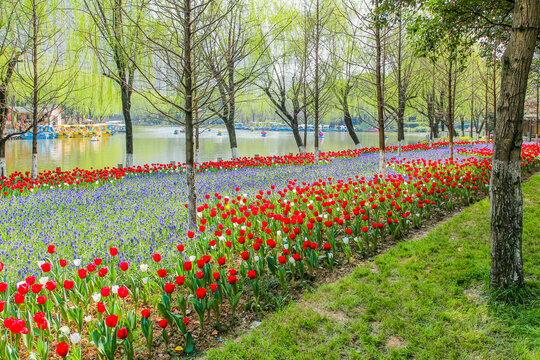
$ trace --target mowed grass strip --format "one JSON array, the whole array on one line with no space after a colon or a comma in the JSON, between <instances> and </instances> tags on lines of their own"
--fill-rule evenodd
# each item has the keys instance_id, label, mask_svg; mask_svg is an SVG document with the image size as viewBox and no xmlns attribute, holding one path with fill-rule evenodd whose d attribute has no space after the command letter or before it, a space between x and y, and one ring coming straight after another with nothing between
<instances>
[{"instance_id":1,"label":"mowed grass strip","mask_svg":"<svg viewBox=\"0 0 540 360\"><path fill-rule=\"evenodd\" d=\"M312 293L307 293L302 301L290 305L265 319L261 326L235 340L225 342L223 347L209 351L205 356L211 359L540 359L540 174L523 185L524 197L524 219L523 250L528 294L521 303L511 305L491 300L487 291L490 259L489 232L489 203L487 199L475 204L431 231L423 238L402 242L373 261L355 269L354 273L334 283L321 286Z\"/></svg>"}]
</instances>

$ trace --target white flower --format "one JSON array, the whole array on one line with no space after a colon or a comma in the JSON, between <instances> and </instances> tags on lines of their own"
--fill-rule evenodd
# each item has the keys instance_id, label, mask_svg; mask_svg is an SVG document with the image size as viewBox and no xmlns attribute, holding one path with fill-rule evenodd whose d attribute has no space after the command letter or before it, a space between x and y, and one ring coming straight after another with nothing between
<instances>
[{"instance_id":1,"label":"white flower","mask_svg":"<svg viewBox=\"0 0 540 360\"><path fill-rule=\"evenodd\" d=\"M197 217L202 218L202 214L203 216L202 212L197 212Z\"/></svg>"},{"instance_id":2,"label":"white flower","mask_svg":"<svg viewBox=\"0 0 540 360\"><path fill-rule=\"evenodd\" d=\"M255 261L259 261L259 256L255 256L254 259Z\"/></svg>"},{"instance_id":3,"label":"white flower","mask_svg":"<svg viewBox=\"0 0 540 360\"><path fill-rule=\"evenodd\" d=\"M93 293L92 296L92 300L93 298L94 302L99 302L101 298L101 294L99 293Z\"/></svg>"},{"instance_id":4,"label":"white flower","mask_svg":"<svg viewBox=\"0 0 540 360\"><path fill-rule=\"evenodd\" d=\"M92 316L90 315L84 317L84 321L88 323L89 322L92 320Z\"/></svg>"},{"instance_id":5,"label":"white flower","mask_svg":"<svg viewBox=\"0 0 540 360\"><path fill-rule=\"evenodd\" d=\"M25 281L21 281L16 284L16 288L18 288L22 285L26 283Z\"/></svg>"},{"instance_id":6,"label":"white flower","mask_svg":"<svg viewBox=\"0 0 540 360\"><path fill-rule=\"evenodd\" d=\"M42 261L38 261L37 263L38 267L40 267L46 262Z\"/></svg>"},{"instance_id":7,"label":"white flower","mask_svg":"<svg viewBox=\"0 0 540 360\"><path fill-rule=\"evenodd\" d=\"M346 237L342 239L343 243L345 244L349 244L349 238Z\"/></svg>"},{"instance_id":8,"label":"white flower","mask_svg":"<svg viewBox=\"0 0 540 360\"><path fill-rule=\"evenodd\" d=\"M113 294L117 294L118 292L119 287L118 285L114 285L111 287L111 291Z\"/></svg>"},{"instance_id":9,"label":"white flower","mask_svg":"<svg viewBox=\"0 0 540 360\"><path fill-rule=\"evenodd\" d=\"M226 240L224 236L220 236L218 239L221 241L225 241Z\"/></svg>"},{"instance_id":10,"label":"white flower","mask_svg":"<svg viewBox=\"0 0 540 360\"><path fill-rule=\"evenodd\" d=\"M333 258L333 253L328 253L329 258Z\"/></svg>"},{"instance_id":11,"label":"white flower","mask_svg":"<svg viewBox=\"0 0 540 360\"><path fill-rule=\"evenodd\" d=\"M49 280L49 278L47 277L41 277L39 280L39 282L41 285L45 285Z\"/></svg>"},{"instance_id":12,"label":"white flower","mask_svg":"<svg viewBox=\"0 0 540 360\"><path fill-rule=\"evenodd\" d=\"M60 327L59 331L66 336L70 334L70 330L68 326L63 326L61 327Z\"/></svg>"},{"instance_id":13,"label":"white flower","mask_svg":"<svg viewBox=\"0 0 540 360\"><path fill-rule=\"evenodd\" d=\"M142 279L143 284L147 284L148 282L148 277L146 277Z\"/></svg>"},{"instance_id":14,"label":"white flower","mask_svg":"<svg viewBox=\"0 0 540 360\"><path fill-rule=\"evenodd\" d=\"M284 242L283 247L284 249L288 250L289 246L289 244L285 243Z\"/></svg>"},{"instance_id":15,"label":"white flower","mask_svg":"<svg viewBox=\"0 0 540 360\"><path fill-rule=\"evenodd\" d=\"M142 272L146 272L148 269L148 265L146 264L141 264L139 267L140 271Z\"/></svg>"},{"instance_id":16,"label":"white flower","mask_svg":"<svg viewBox=\"0 0 540 360\"><path fill-rule=\"evenodd\" d=\"M190 262L194 262L196 260L196 256L192 255L189 257Z\"/></svg>"},{"instance_id":17,"label":"white flower","mask_svg":"<svg viewBox=\"0 0 540 360\"><path fill-rule=\"evenodd\" d=\"M76 267L80 266L81 262L81 259L74 259L73 263Z\"/></svg>"},{"instance_id":18,"label":"white flower","mask_svg":"<svg viewBox=\"0 0 540 360\"><path fill-rule=\"evenodd\" d=\"M75 332L70 335L70 339L73 344L75 344L79 343L81 339L81 335L79 333Z\"/></svg>"},{"instance_id":19,"label":"white flower","mask_svg":"<svg viewBox=\"0 0 540 360\"><path fill-rule=\"evenodd\" d=\"M281 230L280 232L278 229L277 234L278 237L281 236Z\"/></svg>"},{"instance_id":20,"label":"white flower","mask_svg":"<svg viewBox=\"0 0 540 360\"><path fill-rule=\"evenodd\" d=\"M289 260L290 263L295 263L295 259L292 257L290 257Z\"/></svg>"},{"instance_id":21,"label":"white flower","mask_svg":"<svg viewBox=\"0 0 540 360\"><path fill-rule=\"evenodd\" d=\"M246 230L246 226L241 226L242 231L243 230Z\"/></svg>"}]
</instances>

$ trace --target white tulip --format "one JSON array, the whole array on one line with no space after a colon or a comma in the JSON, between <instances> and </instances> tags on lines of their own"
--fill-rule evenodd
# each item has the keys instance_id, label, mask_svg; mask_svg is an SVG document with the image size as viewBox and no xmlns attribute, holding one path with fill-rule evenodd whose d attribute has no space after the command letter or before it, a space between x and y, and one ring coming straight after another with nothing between
<instances>
[{"instance_id":1,"label":"white tulip","mask_svg":"<svg viewBox=\"0 0 540 360\"><path fill-rule=\"evenodd\" d=\"M92 298L96 303L100 301L101 298L101 294L99 293L93 293L92 296Z\"/></svg>"},{"instance_id":2,"label":"white tulip","mask_svg":"<svg viewBox=\"0 0 540 360\"><path fill-rule=\"evenodd\" d=\"M41 277L39 280L39 282L41 285L45 285L49 280L49 278L47 277Z\"/></svg>"},{"instance_id":3,"label":"white tulip","mask_svg":"<svg viewBox=\"0 0 540 360\"><path fill-rule=\"evenodd\" d=\"M119 287L118 285L114 285L111 287L111 291L113 294L117 294L118 292Z\"/></svg>"},{"instance_id":4,"label":"white tulip","mask_svg":"<svg viewBox=\"0 0 540 360\"><path fill-rule=\"evenodd\" d=\"M254 259L255 261L259 261L259 256L255 256Z\"/></svg>"},{"instance_id":5,"label":"white tulip","mask_svg":"<svg viewBox=\"0 0 540 360\"><path fill-rule=\"evenodd\" d=\"M92 320L92 316L90 315L84 317L84 321L88 323L89 322Z\"/></svg>"},{"instance_id":6,"label":"white tulip","mask_svg":"<svg viewBox=\"0 0 540 360\"><path fill-rule=\"evenodd\" d=\"M196 256L192 255L189 257L189 261L192 262L194 262L196 260Z\"/></svg>"},{"instance_id":7,"label":"white tulip","mask_svg":"<svg viewBox=\"0 0 540 360\"><path fill-rule=\"evenodd\" d=\"M349 238L345 237L346 238L342 238L344 239L342 240L344 244L349 244Z\"/></svg>"},{"instance_id":8,"label":"white tulip","mask_svg":"<svg viewBox=\"0 0 540 360\"><path fill-rule=\"evenodd\" d=\"M148 265L146 264L141 264L139 267L140 271L142 272L146 272L148 269Z\"/></svg>"},{"instance_id":9,"label":"white tulip","mask_svg":"<svg viewBox=\"0 0 540 360\"><path fill-rule=\"evenodd\" d=\"M147 284L148 282L148 277L146 277L142 279L143 284Z\"/></svg>"},{"instance_id":10,"label":"white tulip","mask_svg":"<svg viewBox=\"0 0 540 360\"><path fill-rule=\"evenodd\" d=\"M61 327L60 327L59 331L66 336L70 334L70 330L68 326L63 326Z\"/></svg>"},{"instance_id":11,"label":"white tulip","mask_svg":"<svg viewBox=\"0 0 540 360\"><path fill-rule=\"evenodd\" d=\"M81 262L81 259L75 259L73 262L73 263L76 267L80 266Z\"/></svg>"},{"instance_id":12,"label":"white tulip","mask_svg":"<svg viewBox=\"0 0 540 360\"><path fill-rule=\"evenodd\" d=\"M38 267L40 267L46 262L42 261L38 261L37 263Z\"/></svg>"},{"instance_id":13,"label":"white tulip","mask_svg":"<svg viewBox=\"0 0 540 360\"><path fill-rule=\"evenodd\" d=\"M70 339L73 344L75 344L79 343L81 339L81 335L80 334L76 332L77 333L73 333L70 335Z\"/></svg>"}]
</instances>

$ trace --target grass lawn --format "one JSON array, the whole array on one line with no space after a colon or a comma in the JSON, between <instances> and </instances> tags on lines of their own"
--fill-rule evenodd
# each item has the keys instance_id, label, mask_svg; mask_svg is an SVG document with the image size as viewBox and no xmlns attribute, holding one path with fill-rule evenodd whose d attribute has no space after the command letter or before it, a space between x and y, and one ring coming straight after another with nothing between
<instances>
[{"instance_id":1,"label":"grass lawn","mask_svg":"<svg viewBox=\"0 0 540 360\"><path fill-rule=\"evenodd\" d=\"M471 359L540 359L540 174L524 184L524 229L523 249L527 286L532 291L522 305L507 305L490 300L487 293L489 269L489 203L486 199L474 205L428 233L425 237L401 243L372 262L356 268L352 274L334 283L322 286L312 293L305 294L304 299L265 319L257 329L206 354L209 359Z\"/></svg>"}]
</instances>

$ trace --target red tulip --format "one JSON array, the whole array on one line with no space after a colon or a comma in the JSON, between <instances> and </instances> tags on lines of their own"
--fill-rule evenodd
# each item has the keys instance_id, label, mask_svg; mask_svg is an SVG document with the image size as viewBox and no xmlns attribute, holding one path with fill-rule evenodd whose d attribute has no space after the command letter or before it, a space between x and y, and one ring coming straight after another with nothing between
<instances>
[{"instance_id":1,"label":"red tulip","mask_svg":"<svg viewBox=\"0 0 540 360\"><path fill-rule=\"evenodd\" d=\"M102 302L98 302L96 305L97 311L100 313L104 313L106 310L105 306Z\"/></svg>"},{"instance_id":2,"label":"red tulip","mask_svg":"<svg viewBox=\"0 0 540 360\"><path fill-rule=\"evenodd\" d=\"M55 252L55 245L49 245L47 249L48 253L50 254L54 254Z\"/></svg>"},{"instance_id":3,"label":"red tulip","mask_svg":"<svg viewBox=\"0 0 540 360\"><path fill-rule=\"evenodd\" d=\"M111 247L109 250L109 251L112 256L116 256L118 253L118 249L115 247Z\"/></svg>"},{"instance_id":4,"label":"red tulip","mask_svg":"<svg viewBox=\"0 0 540 360\"><path fill-rule=\"evenodd\" d=\"M50 280L45 284L45 288L49 291L53 291L55 290L57 286L56 281L52 280Z\"/></svg>"},{"instance_id":5,"label":"red tulip","mask_svg":"<svg viewBox=\"0 0 540 360\"><path fill-rule=\"evenodd\" d=\"M205 298L207 291L205 288L198 288L196 291L196 296L201 299Z\"/></svg>"},{"instance_id":6,"label":"red tulip","mask_svg":"<svg viewBox=\"0 0 540 360\"><path fill-rule=\"evenodd\" d=\"M157 272L158 276L162 278L166 276L167 275L167 271L164 269L161 269L157 270Z\"/></svg>"},{"instance_id":7,"label":"red tulip","mask_svg":"<svg viewBox=\"0 0 540 360\"><path fill-rule=\"evenodd\" d=\"M158 253L154 253L152 256L153 259L156 263L161 261L162 258L160 254Z\"/></svg>"},{"instance_id":8,"label":"red tulip","mask_svg":"<svg viewBox=\"0 0 540 360\"><path fill-rule=\"evenodd\" d=\"M163 319L158 322L159 327L162 327L160 328L164 329L166 328L168 324L168 320L167 319Z\"/></svg>"},{"instance_id":9,"label":"red tulip","mask_svg":"<svg viewBox=\"0 0 540 360\"><path fill-rule=\"evenodd\" d=\"M176 284L179 285L179 286L184 284L185 278L184 276L177 276L175 280Z\"/></svg>"},{"instance_id":10,"label":"red tulip","mask_svg":"<svg viewBox=\"0 0 540 360\"><path fill-rule=\"evenodd\" d=\"M108 272L108 268L106 267L99 269L98 276L100 277L104 277Z\"/></svg>"},{"instance_id":11,"label":"red tulip","mask_svg":"<svg viewBox=\"0 0 540 360\"><path fill-rule=\"evenodd\" d=\"M125 327L117 330L117 335L118 339L122 340L126 338L127 338L128 333L126 328Z\"/></svg>"},{"instance_id":12,"label":"red tulip","mask_svg":"<svg viewBox=\"0 0 540 360\"><path fill-rule=\"evenodd\" d=\"M75 283L74 281L69 280L65 280L64 283L64 288L67 290L69 290L73 288Z\"/></svg>"},{"instance_id":13,"label":"red tulip","mask_svg":"<svg viewBox=\"0 0 540 360\"><path fill-rule=\"evenodd\" d=\"M251 279L255 279L256 277L256 271L254 270L249 270L248 273L248 277Z\"/></svg>"},{"instance_id":14,"label":"red tulip","mask_svg":"<svg viewBox=\"0 0 540 360\"><path fill-rule=\"evenodd\" d=\"M65 267L67 264L67 260L63 259L61 259L59 260L59 264L61 267Z\"/></svg>"},{"instance_id":15,"label":"red tulip","mask_svg":"<svg viewBox=\"0 0 540 360\"><path fill-rule=\"evenodd\" d=\"M41 305L45 304L46 300L46 296L45 295L41 295L36 298L37 303Z\"/></svg>"},{"instance_id":16,"label":"red tulip","mask_svg":"<svg viewBox=\"0 0 540 360\"><path fill-rule=\"evenodd\" d=\"M87 270L85 269L78 269L78 275L80 279L82 279L86 278L87 274Z\"/></svg>"},{"instance_id":17,"label":"red tulip","mask_svg":"<svg viewBox=\"0 0 540 360\"><path fill-rule=\"evenodd\" d=\"M58 356L63 357L67 356L67 355L69 351L69 346L67 343L63 342L62 342L57 345L56 352Z\"/></svg>"},{"instance_id":18,"label":"red tulip","mask_svg":"<svg viewBox=\"0 0 540 360\"><path fill-rule=\"evenodd\" d=\"M192 268L192 263L189 261L185 261L183 267L184 265L184 270L186 271L190 271Z\"/></svg>"},{"instance_id":19,"label":"red tulip","mask_svg":"<svg viewBox=\"0 0 540 360\"><path fill-rule=\"evenodd\" d=\"M168 294L172 293L174 291L175 287L175 285L171 283L166 283L164 286L164 291Z\"/></svg>"},{"instance_id":20,"label":"red tulip","mask_svg":"<svg viewBox=\"0 0 540 360\"><path fill-rule=\"evenodd\" d=\"M142 317L147 319L147 317L148 319L150 315L150 311L149 309L145 309L141 311L141 313Z\"/></svg>"},{"instance_id":21,"label":"red tulip","mask_svg":"<svg viewBox=\"0 0 540 360\"><path fill-rule=\"evenodd\" d=\"M121 298L126 298L129 292L127 287L123 286L118 289L118 296Z\"/></svg>"},{"instance_id":22,"label":"red tulip","mask_svg":"<svg viewBox=\"0 0 540 360\"><path fill-rule=\"evenodd\" d=\"M110 295L110 291L111 291L110 287L102 287L100 291L101 295L101 296L106 297Z\"/></svg>"},{"instance_id":23,"label":"red tulip","mask_svg":"<svg viewBox=\"0 0 540 360\"><path fill-rule=\"evenodd\" d=\"M25 299L25 295L19 293L15 293L14 296L14 300L16 304L20 304L24 303Z\"/></svg>"},{"instance_id":24,"label":"red tulip","mask_svg":"<svg viewBox=\"0 0 540 360\"><path fill-rule=\"evenodd\" d=\"M234 284L237 282L237 277L233 275L229 275L231 276L228 276L228 280L229 284L233 285Z\"/></svg>"},{"instance_id":25,"label":"red tulip","mask_svg":"<svg viewBox=\"0 0 540 360\"><path fill-rule=\"evenodd\" d=\"M108 315L105 320L106 326L110 327L111 328L115 327L118 321L118 316L116 315Z\"/></svg>"},{"instance_id":26,"label":"red tulip","mask_svg":"<svg viewBox=\"0 0 540 360\"><path fill-rule=\"evenodd\" d=\"M124 271L128 270L129 266L130 265L126 262L120 262L119 266L122 271Z\"/></svg>"},{"instance_id":27,"label":"red tulip","mask_svg":"<svg viewBox=\"0 0 540 360\"><path fill-rule=\"evenodd\" d=\"M218 288L218 284L214 283L212 284L210 284L210 286L211 292L215 292L217 289Z\"/></svg>"},{"instance_id":28,"label":"red tulip","mask_svg":"<svg viewBox=\"0 0 540 360\"><path fill-rule=\"evenodd\" d=\"M45 263L41 265L41 267L42 271L46 273L50 271L51 269L51 264L49 263Z\"/></svg>"}]
</instances>

